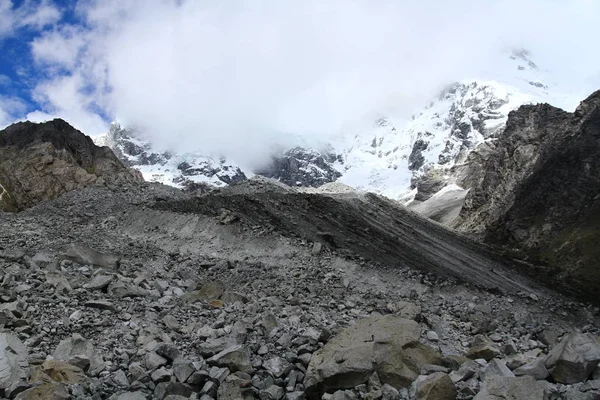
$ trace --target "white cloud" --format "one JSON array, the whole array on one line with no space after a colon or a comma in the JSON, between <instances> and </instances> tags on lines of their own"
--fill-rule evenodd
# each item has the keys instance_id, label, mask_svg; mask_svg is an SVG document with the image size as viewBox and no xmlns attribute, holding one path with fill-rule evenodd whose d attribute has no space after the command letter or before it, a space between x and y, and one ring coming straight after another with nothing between
<instances>
[{"instance_id":1,"label":"white cloud","mask_svg":"<svg viewBox=\"0 0 600 400\"><path fill-rule=\"evenodd\" d=\"M33 94L35 101L43 106L43 111L35 111L28 114L27 119L37 122L40 122L56 118L62 118L69 122L78 129L89 135L94 135L105 133L108 128L108 124L98 114L93 111L95 104L93 100L93 93L87 94L81 92L87 85L82 75L78 73L73 75L61 77L37 86Z\"/></svg>"},{"instance_id":2,"label":"white cloud","mask_svg":"<svg viewBox=\"0 0 600 400\"><path fill-rule=\"evenodd\" d=\"M2 129L6 126L18 120L18 116L22 115L23 112L25 112L26 106L20 99L12 97L0 95L0 129Z\"/></svg>"},{"instance_id":3,"label":"white cloud","mask_svg":"<svg viewBox=\"0 0 600 400\"><path fill-rule=\"evenodd\" d=\"M78 55L80 51L86 43L85 36L86 32L72 26L68 26L60 29L49 31L34 39L31 45L33 58L36 62L48 64L64 68L72 68L76 66Z\"/></svg>"},{"instance_id":4,"label":"white cloud","mask_svg":"<svg viewBox=\"0 0 600 400\"><path fill-rule=\"evenodd\" d=\"M88 129L102 129L97 110L139 127L159 143L187 149L196 148L215 153L223 152L249 162L260 158L271 146L297 134L315 140L336 132L358 117L392 109L401 114L411 114L445 83L471 75L490 62L501 47L522 46L531 49L541 66L555 69L576 88L587 85L600 63L600 54L588 50L595 45L596 16L600 14L600 3L592 0L472 0L404 2L389 0L310 0L289 3L275 0L214 2L185 0L105 0L79 2L78 11L86 19L88 31L64 27L34 42L32 49L37 61L70 69L68 76L60 76L38 86L35 91L52 115L65 115Z\"/></svg>"},{"instance_id":5,"label":"white cloud","mask_svg":"<svg viewBox=\"0 0 600 400\"><path fill-rule=\"evenodd\" d=\"M54 24L59 21L61 17L61 13L55 5L49 0L42 0L38 1L32 0L26 0L20 5L16 7L11 0L0 0L0 39L15 34L19 28L27 27L35 29L40 29Z\"/></svg>"}]
</instances>

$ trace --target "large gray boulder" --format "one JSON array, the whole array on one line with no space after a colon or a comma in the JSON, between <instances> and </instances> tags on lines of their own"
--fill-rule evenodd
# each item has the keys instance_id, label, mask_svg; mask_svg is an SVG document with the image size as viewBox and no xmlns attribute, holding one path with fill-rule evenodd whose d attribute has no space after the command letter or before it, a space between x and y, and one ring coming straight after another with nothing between
<instances>
[{"instance_id":1,"label":"large gray boulder","mask_svg":"<svg viewBox=\"0 0 600 400\"><path fill-rule=\"evenodd\" d=\"M365 318L343 330L313 355L309 364L304 382L307 392L313 396L325 391L353 388L360 384L366 383L373 372L377 372L383 383L389 383L393 386L402 386L407 387L418 377L421 366L427 364L435 364L440 362L440 354L419 342L420 328L417 322L392 315Z\"/></svg>"},{"instance_id":2,"label":"large gray boulder","mask_svg":"<svg viewBox=\"0 0 600 400\"><path fill-rule=\"evenodd\" d=\"M93 376L95 376L105 368L105 364L102 358L96 351L92 343L79 334L73 334L71 338L63 340L60 342L52 355L56 359L66 361L75 356L86 356L90 361L90 367L88 373Z\"/></svg>"},{"instance_id":3,"label":"large gray boulder","mask_svg":"<svg viewBox=\"0 0 600 400\"><path fill-rule=\"evenodd\" d=\"M27 379L29 371L28 369L27 350L26 346L12 333L0 333L0 391L6 389L13 383L22 379Z\"/></svg>"},{"instance_id":4,"label":"large gray boulder","mask_svg":"<svg viewBox=\"0 0 600 400\"><path fill-rule=\"evenodd\" d=\"M119 261L118 257L101 253L84 245L76 244L72 244L63 256L63 257L79 264L95 266L113 269L118 268ZM106 285L108 285L109 281Z\"/></svg>"},{"instance_id":5,"label":"large gray boulder","mask_svg":"<svg viewBox=\"0 0 600 400\"><path fill-rule=\"evenodd\" d=\"M571 333L564 338L559 344L552 349L545 362L545 367L549 370L552 377L557 383L570 384L586 381L600 363L600 340L596 337L589 334Z\"/></svg>"},{"instance_id":6,"label":"large gray boulder","mask_svg":"<svg viewBox=\"0 0 600 400\"><path fill-rule=\"evenodd\" d=\"M417 399L420 400L452 400L456 399L457 393L455 385L447 374L441 372L437 372L418 382L416 387Z\"/></svg>"},{"instance_id":7,"label":"large gray boulder","mask_svg":"<svg viewBox=\"0 0 600 400\"><path fill-rule=\"evenodd\" d=\"M544 385L530 376L516 377L511 377L493 376L485 380L482 390L475 396L474 400L544 400Z\"/></svg>"}]
</instances>

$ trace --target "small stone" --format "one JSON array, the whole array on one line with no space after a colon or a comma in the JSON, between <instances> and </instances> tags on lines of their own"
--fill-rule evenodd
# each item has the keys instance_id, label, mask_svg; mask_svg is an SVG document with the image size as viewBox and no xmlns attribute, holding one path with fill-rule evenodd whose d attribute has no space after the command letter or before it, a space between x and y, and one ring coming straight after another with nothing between
<instances>
[{"instance_id":1,"label":"small stone","mask_svg":"<svg viewBox=\"0 0 600 400\"><path fill-rule=\"evenodd\" d=\"M154 371L151 375L151 379L155 382L159 383L160 382L165 382L170 381L173 372L172 370L168 370L163 367L161 367Z\"/></svg>"},{"instance_id":2,"label":"small stone","mask_svg":"<svg viewBox=\"0 0 600 400\"><path fill-rule=\"evenodd\" d=\"M417 392L417 398L421 400L455 400L457 396L456 387L448 375L444 373L439 372L428 376L416 384Z\"/></svg>"},{"instance_id":3,"label":"small stone","mask_svg":"<svg viewBox=\"0 0 600 400\"><path fill-rule=\"evenodd\" d=\"M276 377L281 377L287 370L290 366L290 363L284 359L280 357L276 356L264 362L263 367L271 372Z\"/></svg>"},{"instance_id":4,"label":"small stone","mask_svg":"<svg viewBox=\"0 0 600 400\"><path fill-rule=\"evenodd\" d=\"M439 335L434 331L428 331L427 334L427 339L431 341L439 341Z\"/></svg>"},{"instance_id":5,"label":"small stone","mask_svg":"<svg viewBox=\"0 0 600 400\"><path fill-rule=\"evenodd\" d=\"M165 358L159 355L154 352L150 352L146 354L145 363L147 369L149 370L153 370L159 367L167 364L168 360Z\"/></svg>"},{"instance_id":6,"label":"small stone","mask_svg":"<svg viewBox=\"0 0 600 400\"><path fill-rule=\"evenodd\" d=\"M487 336L483 335L476 335L473 343L471 347L467 353L467 357L472 359L476 359L480 358L484 359L488 361L501 354L500 350L496 348L494 344Z\"/></svg>"},{"instance_id":7,"label":"small stone","mask_svg":"<svg viewBox=\"0 0 600 400\"><path fill-rule=\"evenodd\" d=\"M311 254L314 256L319 254L321 252L322 248L322 243L318 242L314 242L311 250Z\"/></svg>"},{"instance_id":8,"label":"small stone","mask_svg":"<svg viewBox=\"0 0 600 400\"><path fill-rule=\"evenodd\" d=\"M18 380L20 381L15 382L5 389L4 396L9 399L13 399L20 393L31 388L31 384L23 380Z\"/></svg>"},{"instance_id":9,"label":"small stone","mask_svg":"<svg viewBox=\"0 0 600 400\"><path fill-rule=\"evenodd\" d=\"M173 373L178 381L184 383L196 370L192 362L187 360L176 360L173 364Z\"/></svg>"},{"instance_id":10,"label":"small stone","mask_svg":"<svg viewBox=\"0 0 600 400\"><path fill-rule=\"evenodd\" d=\"M130 384L124 371L122 370L117 370L113 375L113 381L119 386L123 388L127 388Z\"/></svg>"},{"instance_id":11,"label":"small stone","mask_svg":"<svg viewBox=\"0 0 600 400\"><path fill-rule=\"evenodd\" d=\"M168 343L160 343L154 350L157 354L161 356L166 358L167 360L172 361L179 357L180 353L176 346L172 344Z\"/></svg>"},{"instance_id":12,"label":"small stone","mask_svg":"<svg viewBox=\"0 0 600 400\"><path fill-rule=\"evenodd\" d=\"M205 384L209 378L209 374L205 371L196 371L187 379L187 383L191 385L197 386L201 386Z\"/></svg>"},{"instance_id":13,"label":"small stone","mask_svg":"<svg viewBox=\"0 0 600 400\"><path fill-rule=\"evenodd\" d=\"M489 363L485 369L483 373L482 382L492 376L511 377L515 376L513 372L507 367L505 362L497 359L492 359Z\"/></svg>"},{"instance_id":14,"label":"small stone","mask_svg":"<svg viewBox=\"0 0 600 400\"><path fill-rule=\"evenodd\" d=\"M545 365L545 358L540 357L533 361L518 368L513 371L515 376L522 376L526 375L534 377L537 380L545 380L550 374Z\"/></svg>"},{"instance_id":15,"label":"small stone","mask_svg":"<svg viewBox=\"0 0 600 400\"><path fill-rule=\"evenodd\" d=\"M92 281L85 285L83 286L86 288L90 290L101 290L106 288L111 283L114 278L114 275L96 275L92 280Z\"/></svg>"},{"instance_id":16,"label":"small stone","mask_svg":"<svg viewBox=\"0 0 600 400\"><path fill-rule=\"evenodd\" d=\"M210 365L215 365L223 367L226 367L233 372L239 371L246 372L250 372L253 370L250 358L250 352L244 345L236 345L226 349L207 360Z\"/></svg>"},{"instance_id":17,"label":"small stone","mask_svg":"<svg viewBox=\"0 0 600 400\"><path fill-rule=\"evenodd\" d=\"M106 300L91 300L84 303L86 307L94 308L103 310L116 311L116 309L112 303L110 301Z\"/></svg>"},{"instance_id":18,"label":"small stone","mask_svg":"<svg viewBox=\"0 0 600 400\"><path fill-rule=\"evenodd\" d=\"M72 322L75 322L81 319L83 312L80 310L76 310L69 316L69 320Z\"/></svg>"},{"instance_id":19,"label":"small stone","mask_svg":"<svg viewBox=\"0 0 600 400\"><path fill-rule=\"evenodd\" d=\"M80 354L73 356L66 360L69 364L74 365L80 368L85 371L86 371L90 368L91 364L91 360L84 354Z\"/></svg>"},{"instance_id":20,"label":"small stone","mask_svg":"<svg viewBox=\"0 0 600 400\"><path fill-rule=\"evenodd\" d=\"M179 332L181 328L181 326L177 319L173 316L169 314L162 319L162 320L165 325L170 329L175 332Z\"/></svg>"},{"instance_id":21,"label":"small stone","mask_svg":"<svg viewBox=\"0 0 600 400\"><path fill-rule=\"evenodd\" d=\"M284 397L285 392L284 389L276 385L271 385L263 392L267 392L266 393L262 393L261 397L262 399L265 394L267 399L280 400Z\"/></svg>"}]
</instances>

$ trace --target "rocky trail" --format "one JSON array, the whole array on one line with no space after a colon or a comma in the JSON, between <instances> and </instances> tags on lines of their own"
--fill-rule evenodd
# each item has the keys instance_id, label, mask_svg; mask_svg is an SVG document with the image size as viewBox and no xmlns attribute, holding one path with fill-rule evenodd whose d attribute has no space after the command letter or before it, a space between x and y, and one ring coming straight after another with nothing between
<instances>
[{"instance_id":1,"label":"rocky trail","mask_svg":"<svg viewBox=\"0 0 600 400\"><path fill-rule=\"evenodd\" d=\"M287 399L597 399L600 395L600 363L599 313L596 307L573 301L516 274L485 248L374 195L302 193L274 183L252 180L198 197L155 183L97 183L18 213L0 213L0 398L17 399Z\"/></svg>"}]
</instances>

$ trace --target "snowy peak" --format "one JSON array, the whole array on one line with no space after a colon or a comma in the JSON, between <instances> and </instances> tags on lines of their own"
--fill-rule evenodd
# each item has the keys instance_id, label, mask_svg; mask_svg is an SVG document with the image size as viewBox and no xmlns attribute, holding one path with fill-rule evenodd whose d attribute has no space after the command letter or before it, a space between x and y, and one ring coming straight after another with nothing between
<instances>
[{"instance_id":1,"label":"snowy peak","mask_svg":"<svg viewBox=\"0 0 600 400\"><path fill-rule=\"evenodd\" d=\"M139 169L147 180L183 187L191 183L221 186L242 180L255 174L276 179L291 186L319 186L336 180L357 189L378 193L394 199L413 198L417 191L427 190L417 195L416 199L425 200L431 195L429 191L455 182L453 167L464 163L470 153L484 143L490 144L502 134L509 113L522 105L546 102L568 109L576 105L575 97L565 95L549 73L536 64L527 50L517 49L490 61L491 68L480 72L475 78L452 83L443 88L438 95L411 117L392 115L384 115L374 120L370 127L356 128L334 139L324 152L305 147L296 147L268 157L263 166L256 170L245 170L226 156L215 157L197 152L182 154L154 151L152 144L139 139L141 136L114 123L104 140L126 164Z\"/></svg>"},{"instance_id":2,"label":"snowy peak","mask_svg":"<svg viewBox=\"0 0 600 400\"><path fill-rule=\"evenodd\" d=\"M135 131L124 128L119 123L112 123L107 135L95 138L96 143L110 147L121 160L127 165L138 169L143 175L145 180L183 188L191 188L200 185L208 185L218 187L246 179L246 174L235 164L223 157L213 158L197 153L177 154L170 152L159 152L154 150L152 143L139 138Z\"/></svg>"}]
</instances>

